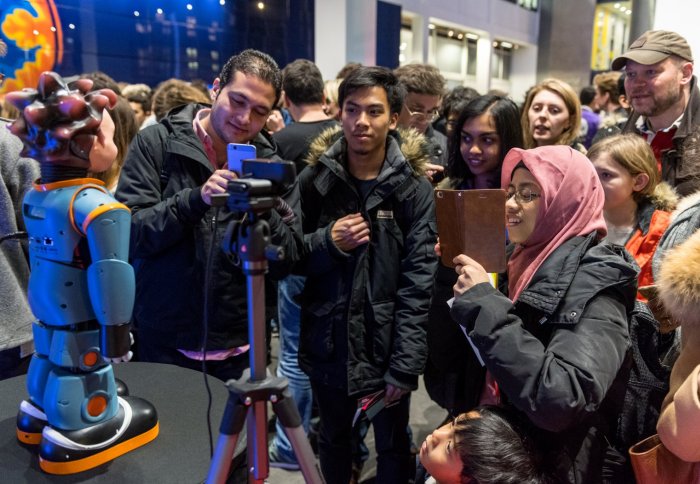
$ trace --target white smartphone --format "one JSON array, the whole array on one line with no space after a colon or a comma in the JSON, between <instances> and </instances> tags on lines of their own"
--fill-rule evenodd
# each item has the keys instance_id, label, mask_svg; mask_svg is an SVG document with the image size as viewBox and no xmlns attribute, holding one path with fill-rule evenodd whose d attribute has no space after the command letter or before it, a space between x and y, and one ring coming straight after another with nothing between
<instances>
[{"instance_id":1,"label":"white smartphone","mask_svg":"<svg viewBox=\"0 0 700 484\"><path fill-rule=\"evenodd\" d=\"M256 149L254 145L248 144L229 143L227 149L228 169L236 173L238 176L242 176L242 161L244 160L256 158Z\"/></svg>"}]
</instances>

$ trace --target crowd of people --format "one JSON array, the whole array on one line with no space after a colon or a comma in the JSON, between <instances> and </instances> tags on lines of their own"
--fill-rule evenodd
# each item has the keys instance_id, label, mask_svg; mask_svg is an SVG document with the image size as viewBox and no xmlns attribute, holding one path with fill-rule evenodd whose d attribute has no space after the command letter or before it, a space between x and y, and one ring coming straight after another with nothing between
<instances>
[{"instance_id":1,"label":"crowd of people","mask_svg":"<svg viewBox=\"0 0 700 484\"><path fill-rule=\"evenodd\" d=\"M461 86L446 92L446 80L433 65L409 64L394 69L349 63L334 80L325 81L315 63L301 58L280 69L270 55L250 49L232 56L210 86L170 78L153 90L144 84L121 85L101 72L85 74L95 89L112 89L120 99L110 110L118 154L108 171L91 174L131 210L130 262L135 270L136 290L132 324L136 339L135 359L202 370L223 381L240 378L249 363L246 278L236 258L219 249L227 226L242 216L214 202L239 175L227 167L228 143L253 144L257 158L295 163L298 180L267 215L271 241L285 250L286 259L269 263L269 322L279 330L280 350L277 374L287 378L306 433L315 433L322 474L328 483L357 482L368 453L364 441L370 424L374 428L378 483L467 483L632 482L641 475L630 459L629 446L653 436L656 422L623 426L633 413L658 417L658 440L684 464L700 461L700 399L699 354L694 345L700 300L699 237L692 234L700 224L700 96L690 45L676 32L648 31L579 93L564 81L549 77L528 90L521 107L503 92L480 93ZM37 162L20 156L21 142L0 129L1 270L0 379L22 374L30 363L32 313L26 299L27 249L15 235L23 230L21 198L39 174ZM451 268L440 263L434 188L458 190L504 189L508 269L494 277L467 253L457 256ZM414 443L409 423L411 396L422 374L431 399L445 410L445 422L422 442ZM271 466L299 469L292 446L279 422L269 449ZM376 393L386 406L369 420L354 421L359 399ZM656 369L657 393L632 383L643 359Z\"/></svg>"}]
</instances>

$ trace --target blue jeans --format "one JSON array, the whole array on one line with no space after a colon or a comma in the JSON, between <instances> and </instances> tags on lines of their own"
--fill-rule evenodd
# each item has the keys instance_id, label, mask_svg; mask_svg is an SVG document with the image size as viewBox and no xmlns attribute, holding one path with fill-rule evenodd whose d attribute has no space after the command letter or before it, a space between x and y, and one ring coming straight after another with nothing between
<instances>
[{"instance_id":1,"label":"blue jeans","mask_svg":"<svg viewBox=\"0 0 700 484\"><path fill-rule=\"evenodd\" d=\"M280 347L277 371L277 376L286 377L289 383L288 387L300 414L304 431L308 434L312 405L312 391L308 376L298 366L298 352L300 333L300 307L294 299L301 293L304 286L305 278L301 276L291 275L279 282L278 295L278 314ZM276 459L285 462L297 462L291 444L287 438L278 418L276 425L276 434L271 444L270 450Z\"/></svg>"}]
</instances>

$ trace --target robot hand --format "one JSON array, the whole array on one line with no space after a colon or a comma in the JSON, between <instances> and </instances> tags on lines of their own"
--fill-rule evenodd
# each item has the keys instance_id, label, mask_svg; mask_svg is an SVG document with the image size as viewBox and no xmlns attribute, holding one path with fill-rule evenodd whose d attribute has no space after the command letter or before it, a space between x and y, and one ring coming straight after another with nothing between
<instances>
[{"instance_id":1,"label":"robot hand","mask_svg":"<svg viewBox=\"0 0 700 484\"><path fill-rule=\"evenodd\" d=\"M105 325L100 327L100 345L104 360L109 362L116 363L126 362L132 359L133 353L130 348L133 343L133 336L129 330L131 326L127 323L119 325Z\"/></svg>"},{"instance_id":2,"label":"robot hand","mask_svg":"<svg viewBox=\"0 0 700 484\"><path fill-rule=\"evenodd\" d=\"M108 363L116 364L130 361L131 360L133 356L133 352L131 351L127 351L129 352L121 357L108 358L110 357L103 356L104 361Z\"/></svg>"},{"instance_id":3,"label":"robot hand","mask_svg":"<svg viewBox=\"0 0 700 484\"><path fill-rule=\"evenodd\" d=\"M130 349L127 353L119 357L108 357L103 355L103 359L108 363L116 364L123 363L131 361L133 353ZM133 346L134 340L133 333L129 332L130 342L129 346Z\"/></svg>"}]
</instances>

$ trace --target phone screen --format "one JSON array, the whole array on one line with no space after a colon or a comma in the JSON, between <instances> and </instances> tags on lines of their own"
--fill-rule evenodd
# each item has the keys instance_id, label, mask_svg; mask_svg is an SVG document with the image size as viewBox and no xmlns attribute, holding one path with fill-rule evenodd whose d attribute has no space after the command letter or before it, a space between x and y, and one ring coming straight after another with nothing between
<instances>
[{"instance_id":1,"label":"phone screen","mask_svg":"<svg viewBox=\"0 0 700 484\"><path fill-rule=\"evenodd\" d=\"M237 175L242 176L242 160L251 159L256 159L256 149L254 145L247 144L229 143L227 150L228 169L235 172Z\"/></svg>"}]
</instances>

